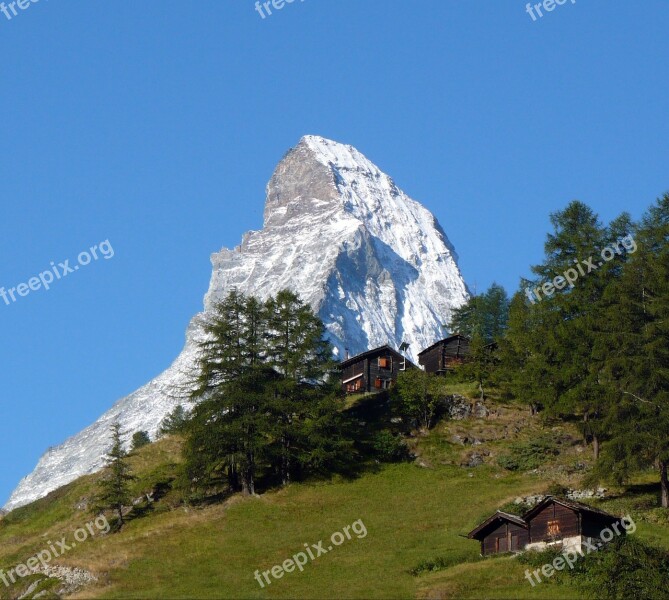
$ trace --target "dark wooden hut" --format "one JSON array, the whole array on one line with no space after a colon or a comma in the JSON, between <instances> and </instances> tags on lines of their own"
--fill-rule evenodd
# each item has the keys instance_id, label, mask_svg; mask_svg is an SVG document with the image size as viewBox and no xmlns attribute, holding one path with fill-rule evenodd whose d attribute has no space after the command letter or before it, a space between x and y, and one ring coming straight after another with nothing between
<instances>
[{"instance_id":1,"label":"dark wooden hut","mask_svg":"<svg viewBox=\"0 0 669 600\"><path fill-rule=\"evenodd\" d=\"M425 371L429 373L443 374L452 369L462 364L469 354L469 339L459 334L456 334L441 340L420 352L418 356L420 365L424 367Z\"/></svg>"},{"instance_id":2,"label":"dark wooden hut","mask_svg":"<svg viewBox=\"0 0 669 600\"><path fill-rule=\"evenodd\" d=\"M365 393L379 391L390 388L396 382L398 374L403 370L417 368L411 361L388 345L365 352L350 358L339 364L342 376L342 385L345 393Z\"/></svg>"},{"instance_id":3,"label":"dark wooden hut","mask_svg":"<svg viewBox=\"0 0 669 600\"><path fill-rule=\"evenodd\" d=\"M530 544L537 544L541 545L554 543L560 541L564 544L566 540L579 537L591 539L598 539L604 529L611 527L621 520L610 514L590 506L578 502L548 497L523 515L523 519L527 522L530 536Z\"/></svg>"},{"instance_id":4,"label":"dark wooden hut","mask_svg":"<svg viewBox=\"0 0 669 600\"><path fill-rule=\"evenodd\" d=\"M528 525L521 517L504 512L498 511L468 534L468 538L478 540L481 545L481 555L486 556L492 554L508 552L521 552L529 542Z\"/></svg>"}]
</instances>

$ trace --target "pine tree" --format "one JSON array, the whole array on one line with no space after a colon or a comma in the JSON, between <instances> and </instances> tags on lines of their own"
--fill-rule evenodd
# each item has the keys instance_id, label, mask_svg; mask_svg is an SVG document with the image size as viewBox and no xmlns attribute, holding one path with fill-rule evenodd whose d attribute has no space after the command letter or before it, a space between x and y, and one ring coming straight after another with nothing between
<instances>
[{"instance_id":1,"label":"pine tree","mask_svg":"<svg viewBox=\"0 0 669 600\"><path fill-rule=\"evenodd\" d=\"M493 283L490 288L486 291L483 297L485 316L484 320L485 326L483 333L483 337L486 344L499 341L504 335L507 329L508 325L510 301L506 290L499 284Z\"/></svg>"},{"instance_id":2,"label":"pine tree","mask_svg":"<svg viewBox=\"0 0 669 600\"><path fill-rule=\"evenodd\" d=\"M454 310L449 327L452 332L460 334L472 339L476 334L481 336L485 345L498 341L506 332L509 315L509 300L505 289L494 282L484 294L472 297L462 306Z\"/></svg>"},{"instance_id":3,"label":"pine tree","mask_svg":"<svg viewBox=\"0 0 669 600\"><path fill-rule=\"evenodd\" d=\"M494 282L489 289L482 295L473 297L461 307L454 311L450 326L451 330L470 338L469 355L465 364L459 368L459 372L462 377L473 380L478 384L481 402L485 399L485 389L493 380L499 362L497 346L503 337L508 327L509 311L509 299L503 287Z\"/></svg>"},{"instance_id":4,"label":"pine tree","mask_svg":"<svg viewBox=\"0 0 669 600\"><path fill-rule=\"evenodd\" d=\"M533 416L542 408L556 404L556 387L554 379L557 367L555 358L551 347L550 328L544 325L544 316L539 307L528 303L524 293L519 292L514 295L510 305L508 328L505 337L501 339L499 351L500 365L496 373L497 380L509 394L527 404ZM522 282L521 287L525 288L528 282Z\"/></svg>"},{"instance_id":5,"label":"pine tree","mask_svg":"<svg viewBox=\"0 0 669 600\"><path fill-rule=\"evenodd\" d=\"M227 483L233 490L240 489L246 494L255 494L257 479L277 473L285 486L298 473L333 470L351 454L352 443L346 439L342 423L343 398L334 378L331 347L324 339L325 329L321 320L293 292L283 291L263 304L253 297L246 298L234 292L218 305L206 326L207 340L200 345L201 355L196 388L192 397L196 404L189 422L185 450L187 471L195 487L207 490Z\"/></svg>"},{"instance_id":6,"label":"pine tree","mask_svg":"<svg viewBox=\"0 0 669 600\"><path fill-rule=\"evenodd\" d=\"M481 402L485 401L485 390L488 386L491 380L497 362L495 346L487 343L481 332L475 331L470 339L469 354L466 361L459 369L460 374L464 377L475 381L478 386Z\"/></svg>"},{"instance_id":7,"label":"pine tree","mask_svg":"<svg viewBox=\"0 0 669 600\"><path fill-rule=\"evenodd\" d=\"M665 195L646 214L634 234L627 239L630 256L623 266L621 274L609 294L610 305L607 316L610 327L605 365L608 385L617 391L617 401L613 407L607 423L612 439L605 445L600 473L613 476L621 482L627 479L636 468L654 466L659 470L661 489L661 506L669 509L669 442L666 433L669 429L669 195Z\"/></svg>"},{"instance_id":8,"label":"pine tree","mask_svg":"<svg viewBox=\"0 0 669 600\"><path fill-rule=\"evenodd\" d=\"M450 322L446 325L453 334L459 334L469 338L473 336L475 332L485 332L485 305L483 296L476 295L471 297L461 306L453 310Z\"/></svg>"},{"instance_id":9,"label":"pine tree","mask_svg":"<svg viewBox=\"0 0 669 600\"><path fill-rule=\"evenodd\" d=\"M279 375L271 403L271 411L274 421L274 455L277 457L282 485L288 484L293 474L302 470L325 471L328 467L342 462L345 454L351 455L352 445L344 439L341 411L344 407L339 388L335 381L331 347L325 340L325 329L321 320L292 291L282 290L266 304L268 324L267 348L268 364Z\"/></svg>"},{"instance_id":10,"label":"pine tree","mask_svg":"<svg viewBox=\"0 0 669 600\"><path fill-rule=\"evenodd\" d=\"M567 208L550 216L555 231L546 238L544 263L531 268L538 278L535 290L541 285L539 294L542 300L533 304L531 310L534 327L532 335L535 339L534 347L543 354L548 375L547 380L553 387L547 398L547 410L555 416L573 416L581 419L581 429L586 443L593 441L593 450L596 458L599 447L599 440L607 404L604 391L599 383L600 364L592 360L597 336L597 324L603 317L602 300L603 292L609 281L597 266L600 254L608 242L607 232L591 209L582 203L574 201ZM545 285L570 272L577 280L549 294L552 286Z\"/></svg>"},{"instance_id":11,"label":"pine tree","mask_svg":"<svg viewBox=\"0 0 669 600\"><path fill-rule=\"evenodd\" d=\"M166 435L183 433L187 426L189 420L185 408L181 405L177 405L174 410L167 415L161 423L160 428L160 435Z\"/></svg>"},{"instance_id":12,"label":"pine tree","mask_svg":"<svg viewBox=\"0 0 669 600\"><path fill-rule=\"evenodd\" d=\"M341 392L341 387L336 379L332 378L329 383L307 391L305 399L309 407L306 417L300 424L298 451L296 455L298 467L306 475L329 475L333 473L348 473L352 466L357 466L358 454L354 446L351 424L346 417L344 411L345 402Z\"/></svg>"},{"instance_id":13,"label":"pine tree","mask_svg":"<svg viewBox=\"0 0 669 600\"><path fill-rule=\"evenodd\" d=\"M107 456L107 471L100 483L100 492L96 499L100 510L113 510L117 516L116 530L121 530L125 522L123 510L125 506L131 505L132 499L129 484L135 479L127 461L127 454L123 448L122 432L120 423L116 422L111 426L112 436L112 444Z\"/></svg>"},{"instance_id":14,"label":"pine tree","mask_svg":"<svg viewBox=\"0 0 669 600\"><path fill-rule=\"evenodd\" d=\"M232 489L240 489L246 495L255 493L256 480L266 452L270 427L268 399L269 395L268 386L275 377L274 371L263 364L263 344L267 326L265 314L261 303L255 298L245 298L234 290L214 308L213 315L204 328L208 338L200 344L199 372L192 398L197 402L189 426L189 435L185 448L187 470L196 487L205 489L219 484L226 480Z\"/></svg>"},{"instance_id":15,"label":"pine tree","mask_svg":"<svg viewBox=\"0 0 669 600\"><path fill-rule=\"evenodd\" d=\"M580 418L584 439L592 442L595 459L602 453L595 472L623 483L638 469L655 466L659 472L662 506L669 507L669 443L666 433L669 428L669 195L664 195L637 226L626 213L604 228L589 207L577 202L550 217L556 231L547 238L545 261L532 269L538 279L521 283L528 297L516 294L511 303L508 331L500 343L501 366L498 372L506 390L527 402L533 411L540 406L556 417ZM557 289L543 285L568 270L578 278L572 285Z\"/></svg>"}]
</instances>

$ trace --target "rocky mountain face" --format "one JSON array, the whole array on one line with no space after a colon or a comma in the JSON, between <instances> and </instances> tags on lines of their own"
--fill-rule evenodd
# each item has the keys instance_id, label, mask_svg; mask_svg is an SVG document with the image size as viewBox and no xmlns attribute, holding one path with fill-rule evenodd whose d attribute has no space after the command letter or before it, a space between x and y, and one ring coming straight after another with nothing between
<instances>
[{"instance_id":1,"label":"rocky mountain face","mask_svg":"<svg viewBox=\"0 0 669 600\"><path fill-rule=\"evenodd\" d=\"M409 344L408 355L415 361L418 352L444 336L443 324L449 320L452 310L464 303L469 295L457 264L456 253L434 215L399 189L391 179L353 147L314 136L305 136L279 163L268 185L263 229L246 233L238 247L212 254L213 274L204 303L206 312L195 315L187 331L185 349L165 372L129 396L122 399L92 425L44 455L33 472L21 481L5 508L10 510L39 498L82 475L99 470L109 445L109 428L118 419L125 431L147 430L154 437L164 416L183 400L179 391L184 389L195 362L203 315L232 289L263 298L290 287L315 309L323 320L336 353L342 359L347 351L352 355L387 343L398 348L403 341Z\"/></svg>"}]
</instances>

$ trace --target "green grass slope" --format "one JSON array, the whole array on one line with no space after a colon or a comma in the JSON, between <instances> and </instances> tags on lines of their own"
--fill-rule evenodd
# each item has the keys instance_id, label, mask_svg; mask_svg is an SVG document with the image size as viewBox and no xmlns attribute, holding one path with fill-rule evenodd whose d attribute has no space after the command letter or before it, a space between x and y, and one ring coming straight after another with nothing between
<instances>
[{"instance_id":1,"label":"green grass slope","mask_svg":"<svg viewBox=\"0 0 669 600\"><path fill-rule=\"evenodd\" d=\"M145 503L120 534L97 535L55 560L55 564L86 569L98 576L98 582L75 593L74 598L575 598L580 593L570 582L541 584L533 589L523 576L526 567L510 556L481 560L477 543L462 536L495 509L519 496L544 491L549 483L576 484L587 461L575 435L565 427L549 429L512 406L498 405L488 419L444 422L428 435L410 441L418 458L414 462L380 466L356 479L296 484L252 498L232 497L223 503L196 508L181 505L179 497L168 489L179 461L180 440L171 437L142 449L131 461L139 478L135 485L136 496L159 489L155 503ZM0 566L8 568L39 552L49 540L61 539L94 518L87 509L98 475L81 479L34 504L13 512L0 522ZM641 482L630 493L600 504L611 511L632 510L639 521L639 537L669 548L669 525L652 505L655 492L651 480ZM305 571L290 572L262 588L254 578L254 571L266 571L323 539L325 549L331 546L330 535L361 519L368 533L363 537L355 536L303 566ZM497 466L497 458L546 434L547 430L558 441L556 451L525 472L512 472ZM16 597L28 587L28 579L9 590L0 583L0 598ZM46 589L46 599L59 587L53 580L44 580L33 593ZM484 465L464 467L473 451L483 456ZM432 563L446 566L430 573ZM421 574L413 575L411 571L422 565ZM477 442L462 445L463 437Z\"/></svg>"}]
</instances>

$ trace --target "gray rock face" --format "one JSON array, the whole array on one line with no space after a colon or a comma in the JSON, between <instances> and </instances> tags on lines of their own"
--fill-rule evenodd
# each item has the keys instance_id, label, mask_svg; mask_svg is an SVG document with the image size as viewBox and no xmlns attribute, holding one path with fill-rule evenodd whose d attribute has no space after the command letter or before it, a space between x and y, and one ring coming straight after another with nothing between
<instances>
[{"instance_id":1,"label":"gray rock face","mask_svg":"<svg viewBox=\"0 0 669 600\"><path fill-rule=\"evenodd\" d=\"M418 352L443 337L452 310L465 302L469 295L457 264L455 251L432 213L398 189L393 180L355 149L317 136L306 136L280 162L268 184L263 229L245 234L239 246L212 254L213 273L204 303L205 313L232 289L265 298L286 287L295 291L322 317L337 355L354 354L388 343L396 348L403 342L409 343L409 354L415 361ZM80 476L99 470L109 443L109 427L117 419L126 431L146 430L153 438L166 414L181 402L195 361L203 314L196 315L187 330L185 349L170 368L136 392L120 400L94 424L56 448L50 449L14 492L5 508L13 509L41 497Z\"/></svg>"},{"instance_id":2,"label":"gray rock face","mask_svg":"<svg viewBox=\"0 0 669 600\"><path fill-rule=\"evenodd\" d=\"M483 465L485 461L483 453L473 452L466 457L466 460L460 465L467 468L474 468Z\"/></svg>"},{"instance_id":3,"label":"gray rock face","mask_svg":"<svg viewBox=\"0 0 669 600\"><path fill-rule=\"evenodd\" d=\"M448 414L451 419L456 420L462 420L472 418L486 418L489 414L487 407L481 402L477 400L473 402L467 398L458 394L453 394L446 399L448 408Z\"/></svg>"},{"instance_id":4,"label":"gray rock face","mask_svg":"<svg viewBox=\"0 0 669 600\"><path fill-rule=\"evenodd\" d=\"M595 498L599 499L606 498L608 490L602 487L595 488L597 489L592 489L576 490L572 489L567 492L567 498L573 500L578 501L578 500Z\"/></svg>"}]
</instances>

